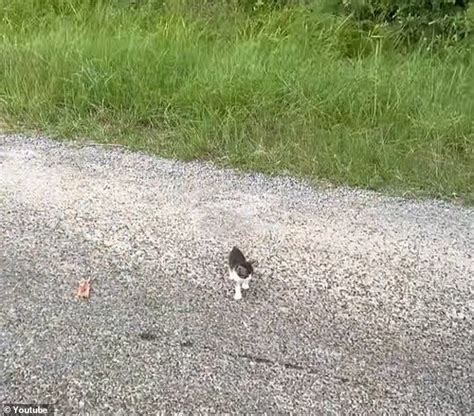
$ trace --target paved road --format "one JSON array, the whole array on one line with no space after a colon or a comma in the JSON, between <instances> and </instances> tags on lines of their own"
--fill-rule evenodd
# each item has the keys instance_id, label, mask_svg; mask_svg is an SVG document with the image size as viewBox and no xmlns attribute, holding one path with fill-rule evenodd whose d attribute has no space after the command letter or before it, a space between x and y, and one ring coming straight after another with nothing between
<instances>
[{"instance_id":1,"label":"paved road","mask_svg":"<svg viewBox=\"0 0 474 416\"><path fill-rule=\"evenodd\" d=\"M375 193L342 189L315 189L290 179L238 174L199 163L184 164L114 149L80 146L6 135L0 137L0 265L2 381L0 395L7 402L54 403L61 414L93 413L156 414L162 411L297 414L401 413L409 411L426 414L472 414L473 214L473 210L435 201L415 202L381 196ZM224 279L227 253L234 243L259 262L257 280L239 303L233 300L232 289ZM90 301L77 300L74 295L80 279L94 278Z\"/></svg>"}]
</instances>

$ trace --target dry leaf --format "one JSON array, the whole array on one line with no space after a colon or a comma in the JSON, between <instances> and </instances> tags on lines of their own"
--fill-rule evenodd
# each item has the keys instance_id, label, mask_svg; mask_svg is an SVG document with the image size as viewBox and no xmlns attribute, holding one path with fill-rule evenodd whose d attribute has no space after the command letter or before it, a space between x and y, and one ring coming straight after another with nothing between
<instances>
[{"instance_id":1,"label":"dry leaf","mask_svg":"<svg viewBox=\"0 0 474 416\"><path fill-rule=\"evenodd\" d=\"M77 297L85 299L88 299L90 295L90 278L86 280L82 280L79 284L79 286L77 292Z\"/></svg>"}]
</instances>

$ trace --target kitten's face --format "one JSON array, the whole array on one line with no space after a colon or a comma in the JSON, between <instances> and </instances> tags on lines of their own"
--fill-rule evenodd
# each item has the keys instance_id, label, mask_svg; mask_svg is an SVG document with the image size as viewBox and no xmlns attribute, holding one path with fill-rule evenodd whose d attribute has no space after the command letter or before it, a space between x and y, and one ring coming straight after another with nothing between
<instances>
[{"instance_id":1,"label":"kitten's face","mask_svg":"<svg viewBox=\"0 0 474 416\"><path fill-rule=\"evenodd\" d=\"M238 265L235 270L237 274L241 279L245 279L252 275L253 271L253 269L252 264L251 264L248 262L243 265Z\"/></svg>"}]
</instances>

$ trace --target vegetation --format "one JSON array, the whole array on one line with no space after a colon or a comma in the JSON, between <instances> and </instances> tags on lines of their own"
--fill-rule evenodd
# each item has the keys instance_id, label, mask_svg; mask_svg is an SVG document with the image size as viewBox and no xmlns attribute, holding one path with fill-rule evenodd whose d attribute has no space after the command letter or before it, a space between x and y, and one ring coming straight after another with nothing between
<instances>
[{"instance_id":1,"label":"vegetation","mask_svg":"<svg viewBox=\"0 0 474 416\"><path fill-rule=\"evenodd\" d=\"M470 30L474 7L452 1L370 0L283 1L273 0L177 0L171 1L133 0L0 0L0 119L15 130L37 130L60 137L87 137L102 143L116 143L170 157L186 159L210 159L220 164L273 173L288 173L340 183L407 194L427 195L473 202L474 94L473 38Z\"/></svg>"}]
</instances>

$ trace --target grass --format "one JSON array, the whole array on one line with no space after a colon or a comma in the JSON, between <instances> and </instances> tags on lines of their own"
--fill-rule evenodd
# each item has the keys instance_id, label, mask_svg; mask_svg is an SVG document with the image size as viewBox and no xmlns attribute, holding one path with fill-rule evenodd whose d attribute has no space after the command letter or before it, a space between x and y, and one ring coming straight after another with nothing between
<instances>
[{"instance_id":1,"label":"grass","mask_svg":"<svg viewBox=\"0 0 474 416\"><path fill-rule=\"evenodd\" d=\"M269 173L283 173L408 195L426 195L473 203L474 75L472 39L434 51L421 44L406 50L395 47L389 32L361 33L350 19L330 15L318 9L298 7L249 14L229 6L212 6L203 0L194 2L176 1L170 6L147 4L130 7L130 1L28 0L0 0L0 118L17 130L38 130L52 135L70 138L87 137L101 143L119 143L135 149L183 159L211 159L219 164Z\"/></svg>"}]
</instances>

